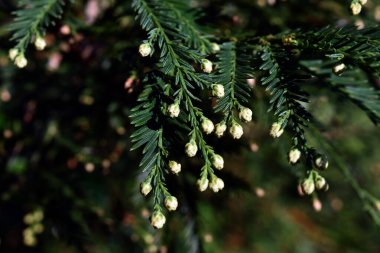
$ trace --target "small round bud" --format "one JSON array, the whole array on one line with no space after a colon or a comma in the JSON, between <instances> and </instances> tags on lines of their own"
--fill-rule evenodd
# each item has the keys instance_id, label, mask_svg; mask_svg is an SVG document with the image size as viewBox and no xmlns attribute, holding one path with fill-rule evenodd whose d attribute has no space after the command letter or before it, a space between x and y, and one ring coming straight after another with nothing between
<instances>
[{"instance_id":1,"label":"small round bud","mask_svg":"<svg viewBox=\"0 0 380 253\"><path fill-rule=\"evenodd\" d=\"M196 154L198 150L197 146L194 140L191 140L190 142L185 145L185 150L186 154L190 157L194 157Z\"/></svg>"},{"instance_id":2,"label":"small round bud","mask_svg":"<svg viewBox=\"0 0 380 253\"><path fill-rule=\"evenodd\" d=\"M220 98L224 97L225 93L224 88L224 86L220 84L216 84L212 85L212 95L218 98Z\"/></svg>"},{"instance_id":3,"label":"small round bud","mask_svg":"<svg viewBox=\"0 0 380 253\"><path fill-rule=\"evenodd\" d=\"M165 207L170 211L174 211L176 210L178 206L178 202L176 197L172 196L168 196L167 198L166 196L164 203L165 201Z\"/></svg>"},{"instance_id":4,"label":"small round bud","mask_svg":"<svg viewBox=\"0 0 380 253\"><path fill-rule=\"evenodd\" d=\"M27 64L28 63L27 60L23 54L18 54L20 55L17 55L14 61L15 61L15 65L19 68L24 68Z\"/></svg>"},{"instance_id":5,"label":"small round bud","mask_svg":"<svg viewBox=\"0 0 380 253\"><path fill-rule=\"evenodd\" d=\"M326 156L319 155L321 156L318 156L314 159L314 163L315 167L321 170L324 170L328 168L329 163Z\"/></svg>"},{"instance_id":6,"label":"small round bud","mask_svg":"<svg viewBox=\"0 0 380 253\"><path fill-rule=\"evenodd\" d=\"M152 188L152 186L150 182L144 181L146 182L142 182L140 185L140 192L145 196L146 196L151 192Z\"/></svg>"},{"instance_id":7,"label":"small round bud","mask_svg":"<svg viewBox=\"0 0 380 253\"><path fill-rule=\"evenodd\" d=\"M252 119L252 114L253 114L251 109L244 107L240 110L239 114L239 118L244 121L246 122L250 122Z\"/></svg>"},{"instance_id":8,"label":"small round bud","mask_svg":"<svg viewBox=\"0 0 380 253\"><path fill-rule=\"evenodd\" d=\"M167 109L167 111L169 115L171 118L175 118L178 117L179 113L180 113L180 109L179 104L175 103L170 105L169 105Z\"/></svg>"},{"instance_id":9,"label":"small round bud","mask_svg":"<svg viewBox=\"0 0 380 253\"><path fill-rule=\"evenodd\" d=\"M224 165L224 161L223 157L217 154L216 154L212 156L212 162L214 167L219 170L223 169Z\"/></svg>"},{"instance_id":10,"label":"small round bud","mask_svg":"<svg viewBox=\"0 0 380 253\"><path fill-rule=\"evenodd\" d=\"M329 184L326 182L322 190L325 191L325 192L329 190Z\"/></svg>"},{"instance_id":11,"label":"small round bud","mask_svg":"<svg viewBox=\"0 0 380 253\"><path fill-rule=\"evenodd\" d=\"M220 46L216 43L212 43L212 50L215 54L216 53L220 51Z\"/></svg>"},{"instance_id":12,"label":"small round bud","mask_svg":"<svg viewBox=\"0 0 380 253\"><path fill-rule=\"evenodd\" d=\"M181 170L181 164L176 162L177 161L169 161L169 167L171 172L175 174L178 174Z\"/></svg>"},{"instance_id":13,"label":"small round bud","mask_svg":"<svg viewBox=\"0 0 380 253\"><path fill-rule=\"evenodd\" d=\"M199 191L203 192L204 191L208 188L209 182L210 181L206 178L202 178L198 180L197 183Z\"/></svg>"},{"instance_id":14,"label":"small round bud","mask_svg":"<svg viewBox=\"0 0 380 253\"><path fill-rule=\"evenodd\" d=\"M359 0L359 1L361 5L365 5L367 2L367 0Z\"/></svg>"},{"instance_id":15,"label":"small round bud","mask_svg":"<svg viewBox=\"0 0 380 253\"><path fill-rule=\"evenodd\" d=\"M362 6L360 3L356 2L355 2L351 4L350 7L353 15L357 15L361 12Z\"/></svg>"},{"instance_id":16,"label":"small round bud","mask_svg":"<svg viewBox=\"0 0 380 253\"><path fill-rule=\"evenodd\" d=\"M202 59L201 63L201 67L203 71L203 72L207 73L211 73L213 69L212 62L206 59Z\"/></svg>"},{"instance_id":17,"label":"small round bud","mask_svg":"<svg viewBox=\"0 0 380 253\"><path fill-rule=\"evenodd\" d=\"M16 57L19 53L18 49L14 48L13 48L9 50L9 57L12 61L15 60Z\"/></svg>"},{"instance_id":18,"label":"small round bud","mask_svg":"<svg viewBox=\"0 0 380 253\"><path fill-rule=\"evenodd\" d=\"M145 57L151 54L152 50L151 45L148 43L144 43L140 45L139 48L139 52L142 57Z\"/></svg>"},{"instance_id":19,"label":"small round bud","mask_svg":"<svg viewBox=\"0 0 380 253\"><path fill-rule=\"evenodd\" d=\"M293 164L297 163L301 156L301 152L297 149L293 149L289 152L288 156L289 160L289 163Z\"/></svg>"},{"instance_id":20,"label":"small round bud","mask_svg":"<svg viewBox=\"0 0 380 253\"><path fill-rule=\"evenodd\" d=\"M315 189L315 185L313 181L313 180L308 178L303 181L301 185L302 189L302 190L305 194L309 195L313 193Z\"/></svg>"},{"instance_id":21,"label":"small round bud","mask_svg":"<svg viewBox=\"0 0 380 253\"><path fill-rule=\"evenodd\" d=\"M236 123L234 123L229 130L230 132L230 133L234 139L240 139L243 134L243 130L242 126Z\"/></svg>"},{"instance_id":22,"label":"small round bud","mask_svg":"<svg viewBox=\"0 0 380 253\"><path fill-rule=\"evenodd\" d=\"M222 179L215 177L211 180L211 181L209 186L211 190L215 192L215 193L218 192L224 188L224 183Z\"/></svg>"},{"instance_id":23,"label":"small round bud","mask_svg":"<svg viewBox=\"0 0 380 253\"><path fill-rule=\"evenodd\" d=\"M321 190L324 189L325 185L326 185L326 181L325 178L319 175L318 175L315 180L315 186L317 190Z\"/></svg>"},{"instance_id":24,"label":"small round bud","mask_svg":"<svg viewBox=\"0 0 380 253\"><path fill-rule=\"evenodd\" d=\"M166 217L163 215L161 211L154 211L150 219L151 220L151 224L155 229L159 229L162 228L166 221Z\"/></svg>"},{"instance_id":25,"label":"small round bud","mask_svg":"<svg viewBox=\"0 0 380 253\"><path fill-rule=\"evenodd\" d=\"M227 127L227 125L223 122L216 124L215 127L215 133L217 136L219 138L223 136L225 131L226 131Z\"/></svg>"},{"instance_id":26,"label":"small round bud","mask_svg":"<svg viewBox=\"0 0 380 253\"><path fill-rule=\"evenodd\" d=\"M342 64L335 65L332 70L335 75L339 75L343 73L343 72L346 67L344 63L340 63Z\"/></svg>"},{"instance_id":27,"label":"small round bud","mask_svg":"<svg viewBox=\"0 0 380 253\"><path fill-rule=\"evenodd\" d=\"M45 49L46 45L46 41L41 36L37 36L36 40L35 40L34 44L37 50L41 50L40 51Z\"/></svg>"},{"instance_id":28,"label":"small round bud","mask_svg":"<svg viewBox=\"0 0 380 253\"><path fill-rule=\"evenodd\" d=\"M276 122L274 123L273 123L270 131L270 135L274 138L277 138L281 136L284 131L281 127L281 124L277 122Z\"/></svg>"},{"instance_id":29,"label":"small round bud","mask_svg":"<svg viewBox=\"0 0 380 253\"><path fill-rule=\"evenodd\" d=\"M212 121L206 118L203 118L202 123L201 121L202 130L207 134L208 134L212 133L214 129L214 125Z\"/></svg>"}]
</instances>

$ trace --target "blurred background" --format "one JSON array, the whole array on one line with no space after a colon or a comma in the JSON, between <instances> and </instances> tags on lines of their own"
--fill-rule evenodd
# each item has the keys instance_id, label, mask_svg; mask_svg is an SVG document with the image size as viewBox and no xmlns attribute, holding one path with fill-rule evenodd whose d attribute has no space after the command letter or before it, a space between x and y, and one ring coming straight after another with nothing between
<instances>
[{"instance_id":1,"label":"blurred background","mask_svg":"<svg viewBox=\"0 0 380 253\"><path fill-rule=\"evenodd\" d=\"M268 134L273 118L267 113L268 96L261 87L254 87L253 108L256 122L245 125L245 139L237 142L229 137L209 140L226 160L225 170L220 174L227 186L219 194L198 192L195 182L201 165L200 161L179 157L183 169L179 176L168 176L168 188L179 200L179 210L167 216L168 222L164 229L155 232L148 222L152 203L141 196L138 188L143 176L138 168L140 151L130 152L129 137L132 131L127 117L141 90L140 81L144 73L152 69L157 59L138 57L138 46L146 36L135 20L129 1L113 0L77 1L66 6L64 18L48 29L45 39L48 45L46 50L38 52L31 46L26 56L29 62L25 69L17 69L8 58L8 50L13 46L7 26L12 20L11 12L17 8L17 1L1 0L0 5L0 161L0 253L40 252L52 253L185 252L220 252L243 253L250 252L335 253L380 253L380 231L366 211L365 206L352 188L340 165L331 160L330 167L324 174L330 185L330 190L315 197L301 197L297 190L299 172L305 170L302 165L289 166L286 155L289 149L289 136L274 140ZM361 14L353 18L349 9L350 1L277 0L243 0L227 1L212 0L208 1L192 1L193 7L202 7L204 14L198 22L209 27L211 32L225 38L244 32L267 35L294 28L318 28L329 24L336 25L356 24L361 27L378 23L380 19L380 1L369 0ZM325 90L310 90L313 94L309 109L327 129L318 135L309 132L311 143L331 157L335 156L362 186L376 196L380 196L380 133L364 113L351 103L345 103L336 95ZM334 154L320 142L321 137L327 138L337 148ZM380 214L380 201L376 209Z\"/></svg>"}]
</instances>

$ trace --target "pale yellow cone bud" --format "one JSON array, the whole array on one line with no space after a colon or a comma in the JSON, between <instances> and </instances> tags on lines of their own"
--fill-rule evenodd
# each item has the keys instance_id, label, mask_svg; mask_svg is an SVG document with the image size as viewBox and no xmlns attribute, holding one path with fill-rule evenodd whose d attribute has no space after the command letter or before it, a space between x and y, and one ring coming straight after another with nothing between
<instances>
[{"instance_id":1,"label":"pale yellow cone bud","mask_svg":"<svg viewBox=\"0 0 380 253\"><path fill-rule=\"evenodd\" d=\"M168 196L167 198L166 196L164 203L165 201L165 207L170 211L175 211L177 209L178 205L178 201L176 197L172 196Z\"/></svg>"},{"instance_id":2,"label":"pale yellow cone bud","mask_svg":"<svg viewBox=\"0 0 380 253\"><path fill-rule=\"evenodd\" d=\"M239 118L244 121L246 122L250 122L252 119L252 114L253 114L251 109L244 107L240 110L239 114Z\"/></svg>"},{"instance_id":3,"label":"pale yellow cone bud","mask_svg":"<svg viewBox=\"0 0 380 253\"><path fill-rule=\"evenodd\" d=\"M152 50L151 45L148 43L144 43L140 45L139 48L139 52L142 57L145 57L151 54Z\"/></svg>"},{"instance_id":4,"label":"pale yellow cone bud","mask_svg":"<svg viewBox=\"0 0 380 253\"><path fill-rule=\"evenodd\" d=\"M211 73L213 69L212 62L206 59L202 59L201 63L201 67L203 71L203 72L207 73Z\"/></svg>"},{"instance_id":5,"label":"pale yellow cone bud","mask_svg":"<svg viewBox=\"0 0 380 253\"><path fill-rule=\"evenodd\" d=\"M151 219L151 225L156 229L161 229L164 225L166 221L166 217L163 215L161 211L154 211L152 215L150 221Z\"/></svg>"}]
</instances>

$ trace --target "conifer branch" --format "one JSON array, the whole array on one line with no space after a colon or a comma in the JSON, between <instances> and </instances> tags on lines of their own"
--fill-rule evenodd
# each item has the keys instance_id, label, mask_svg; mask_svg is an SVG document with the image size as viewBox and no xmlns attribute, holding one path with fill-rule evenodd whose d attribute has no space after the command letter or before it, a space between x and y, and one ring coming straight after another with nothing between
<instances>
[{"instance_id":1,"label":"conifer branch","mask_svg":"<svg viewBox=\"0 0 380 253\"><path fill-rule=\"evenodd\" d=\"M239 111L242 109L249 106L249 100L251 97L252 90L247 83L247 79L252 78L253 70L250 66L251 64L248 56L245 51L245 47L242 43L228 42L221 45L221 49L217 56L219 60L217 64L218 66L218 72L214 78L214 82L222 84L224 88L224 96L218 100L215 110L217 112L223 112L225 121L230 125L233 122L237 120L233 113L234 109Z\"/></svg>"},{"instance_id":2,"label":"conifer branch","mask_svg":"<svg viewBox=\"0 0 380 253\"><path fill-rule=\"evenodd\" d=\"M297 75L295 69L288 69L292 64L288 62L289 58L285 56L287 53L280 48L271 49L270 45L265 45L260 56L262 63L259 67L260 70L265 71L264 75L260 80L261 84L266 87L266 90L270 93L271 97L269 111L274 111L274 115L278 117L278 124L280 129L284 129L288 126L293 133L293 146L308 154L310 150L307 143L304 133L304 128L312 118L310 114L301 103L309 103L308 94L300 89L300 84L304 81L305 77L300 75Z\"/></svg>"},{"instance_id":3,"label":"conifer branch","mask_svg":"<svg viewBox=\"0 0 380 253\"><path fill-rule=\"evenodd\" d=\"M18 50L20 54L24 54L29 43L31 43L36 37L43 36L45 32L45 30L50 24L54 23L53 18L60 18L63 12L63 7L67 2L63 0L40 0L38 1L33 1L29 2L25 9L21 9L14 12L15 17L14 22L11 23L9 27L10 30L13 34L11 39L17 43L14 48Z\"/></svg>"}]
</instances>

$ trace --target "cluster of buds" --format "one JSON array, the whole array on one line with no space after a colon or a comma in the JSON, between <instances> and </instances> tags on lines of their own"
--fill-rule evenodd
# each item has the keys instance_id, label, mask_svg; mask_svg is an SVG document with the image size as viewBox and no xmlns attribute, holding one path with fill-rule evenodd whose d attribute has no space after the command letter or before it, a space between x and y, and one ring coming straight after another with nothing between
<instances>
[{"instance_id":1,"label":"cluster of buds","mask_svg":"<svg viewBox=\"0 0 380 253\"><path fill-rule=\"evenodd\" d=\"M176 162L177 161L169 161L169 165L170 171L174 174L178 174L181 170L181 164Z\"/></svg>"},{"instance_id":2,"label":"cluster of buds","mask_svg":"<svg viewBox=\"0 0 380 253\"><path fill-rule=\"evenodd\" d=\"M212 157L212 163L215 168L219 170L223 169L224 165L224 161L223 157L217 154L214 154Z\"/></svg>"},{"instance_id":3,"label":"cluster of buds","mask_svg":"<svg viewBox=\"0 0 380 253\"><path fill-rule=\"evenodd\" d=\"M339 63L341 64L336 65L332 68L332 72L336 75L341 75L346 67L344 63Z\"/></svg>"},{"instance_id":4,"label":"cluster of buds","mask_svg":"<svg viewBox=\"0 0 380 253\"><path fill-rule=\"evenodd\" d=\"M288 155L288 159L290 164L296 164L299 160L301 156L301 154L300 150L296 149L292 149L292 151L291 149Z\"/></svg>"},{"instance_id":5,"label":"cluster of buds","mask_svg":"<svg viewBox=\"0 0 380 253\"><path fill-rule=\"evenodd\" d=\"M194 157L196 154L198 150L198 148L194 139L190 140L185 146L185 151L187 155L187 156L192 157Z\"/></svg>"},{"instance_id":6,"label":"cluster of buds","mask_svg":"<svg viewBox=\"0 0 380 253\"><path fill-rule=\"evenodd\" d=\"M316 190L314 189L326 191L329 189L329 186L324 177L323 177L317 173L313 172L312 172L310 176L308 178L304 179L301 185L302 192L305 194L310 195Z\"/></svg>"},{"instance_id":7,"label":"cluster of buds","mask_svg":"<svg viewBox=\"0 0 380 253\"><path fill-rule=\"evenodd\" d=\"M270 131L270 135L274 138L278 138L279 137L283 134L284 130L279 122L274 122L276 123L273 123Z\"/></svg>"},{"instance_id":8,"label":"cluster of buds","mask_svg":"<svg viewBox=\"0 0 380 253\"><path fill-rule=\"evenodd\" d=\"M209 134L213 132L214 130L214 125L212 121L205 117L203 117L201 123L202 130L207 134Z\"/></svg>"},{"instance_id":9,"label":"cluster of buds","mask_svg":"<svg viewBox=\"0 0 380 253\"><path fill-rule=\"evenodd\" d=\"M234 139L240 139L244 132L243 133L243 129L242 126L235 122L233 122L231 127L230 127L229 131L231 135Z\"/></svg>"},{"instance_id":10,"label":"cluster of buds","mask_svg":"<svg viewBox=\"0 0 380 253\"><path fill-rule=\"evenodd\" d=\"M201 64L202 71L206 73L211 73L213 69L213 65L212 62L206 59L202 59Z\"/></svg>"},{"instance_id":11,"label":"cluster of buds","mask_svg":"<svg viewBox=\"0 0 380 253\"><path fill-rule=\"evenodd\" d=\"M239 113L239 118L244 121L247 122L253 121L252 120L252 114L253 116L252 110L246 107L242 107Z\"/></svg>"},{"instance_id":12,"label":"cluster of buds","mask_svg":"<svg viewBox=\"0 0 380 253\"><path fill-rule=\"evenodd\" d=\"M226 131L227 127L227 126L224 121L221 122L215 125L215 133L217 136L219 138L223 136L225 131Z\"/></svg>"},{"instance_id":13,"label":"cluster of buds","mask_svg":"<svg viewBox=\"0 0 380 253\"><path fill-rule=\"evenodd\" d=\"M169 105L167 109L167 113L171 118L175 118L179 116L180 110L179 103L177 102L174 103Z\"/></svg>"},{"instance_id":14,"label":"cluster of buds","mask_svg":"<svg viewBox=\"0 0 380 253\"><path fill-rule=\"evenodd\" d=\"M142 57L145 57L151 54L152 52L152 48L150 44L151 43L144 43L140 45L139 48L139 52Z\"/></svg>"},{"instance_id":15,"label":"cluster of buds","mask_svg":"<svg viewBox=\"0 0 380 253\"><path fill-rule=\"evenodd\" d=\"M37 244L37 240L36 235L41 234L44 230L44 226L42 223L43 217L44 219L44 215L43 211L38 209L31 213L26 214L24 217L24 223L29 226L23 230L23 240L25 245L31 247L35 246Z\"/></svg>"},{"instance_id":16,"label":"cluster of buds","mask_svg":"<svg viewBox=\"0 0 380 253\"><path fill-rule=\"evenodd\" d=\"M366 4L367 2L367 0L353 0L351 3L350 7L353 15L357 15L360 14L361 10L362 10L362 6Z\"/></svg>"},{"instance_id":17,"label":"cluster of buds","mask_svg":"<svg viewBox=\"0 0 380 253\"><path fill-rule=\"evenodd\" d=\"M220 98L224 97L225 93L224 86L220 84L213 84L212 87L212 95L218 98Z\"/></svg>"},{"instance_id":18,"label":"cluster of buds","mask_svg":"<svg viewBox=\"0 0 380 253\"><path fill-rule=\"evenodd\" d=\"M209 185L210 189L214 192L218 192L224 188L224 184L223 180L215 176L214 177L213 176Z\"/></svg>"},{"instance_id":19,"label":"cluster of buds","mask_svg":"<svg viewBox=\"0 0 380 253\"><path fill-rule=\"evenodd\" d=\"M24 68L27 64L28 63L26 57L25 59L24 53L20 52L17 48L12 48L14 49L10 49L9 53L9 57L13 62L14 60L15 65L19 68Z\"/></svg>"}]
</instances>

